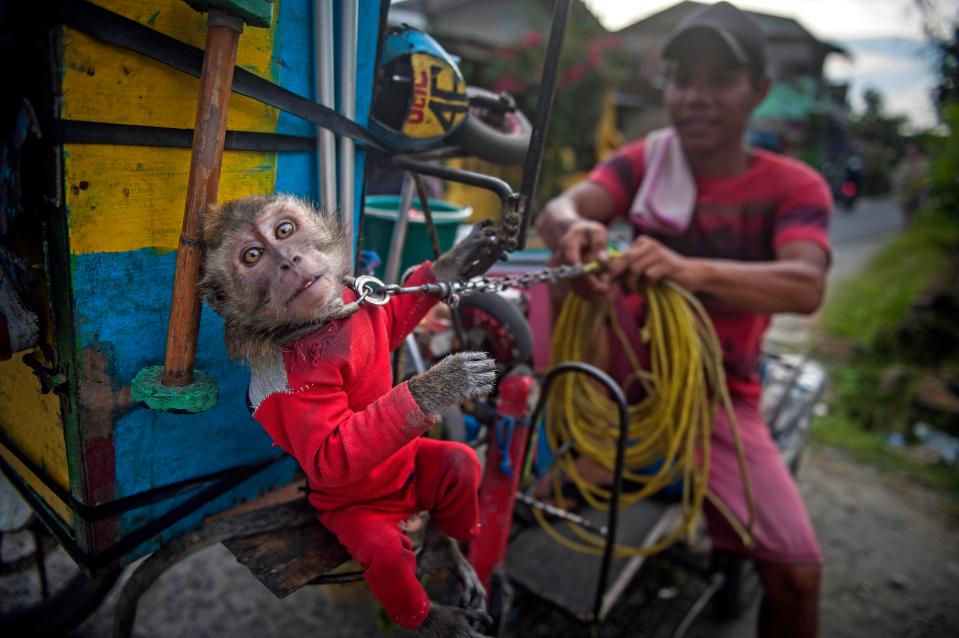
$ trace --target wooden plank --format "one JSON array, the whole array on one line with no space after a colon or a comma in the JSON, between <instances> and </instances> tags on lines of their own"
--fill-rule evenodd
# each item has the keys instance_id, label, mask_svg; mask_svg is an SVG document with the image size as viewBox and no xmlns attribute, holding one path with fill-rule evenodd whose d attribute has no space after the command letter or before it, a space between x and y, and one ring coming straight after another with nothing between
<instances>
[{"instance_id":1,"label":"wooden plank","mask_svg":"<svg viewBox=\"0 0 959 638\"><path fill-rule=\"evenodd\" d=\"M0 362L0 425L8 436L36 463L45 469L56 482L65 488L69 488L69 475L64 433L60 418L60 398L53 393L41 394L39 382L30 369L22 361L23 353L14 356L9 360ZM73 524L71 511L11 454L0 446L0 452L5 460L11 464L37 494L69 525Z\"/></svg>"},{"instance_id":2,"label":"wooden plank","mask_svg":"<svg viewBox=\"0 0 959 638\"><path fill-rule=\"evenodd\" d=\"M96 40L72 29L64 28L63 86L64 102L62 116L67 119L186 128L193 128L200 80L151 59ZM97 0L97 4L200 49L204 48L207 16L193 10L180 0ZM271 80L274 73L273 47L277 29L245 29L240 41L236 65ZM252 99L236 95L228 116L228 129L255 131L272 131L276 129L277 110Z\"/></svg>"},{"instance_id":3,"label":"wooden plank","mask_svg":"<svg viewBox=\"0 0 959 638\"><path fill-rule=\"evenodd\" d=\"M64 175L67 204L70 215L70 247L73 255L123 252L152 248L167 251L175 250L181 229L189 167L190 149L163 149L123 146L67 145L65 149ZM276 156L272 153L226 152L223 161L219 198L223 201L252 194L272 193Z\"/></svg>"},{"instance_id":4,"label":"wooden plank","mask_svg":"<svg viewBox=\"0 0 959 638\"><path fill-rule=\"evenodd\" d=\"M278 509L302 511L307 522L290 526L274 531L226 541L224 544L250 572L278 597L282 598L333 570L351 558L333 534L319 523L315 510L307 503L305 497L295 502L274 507Z\"/></svg>"}]
</instances>

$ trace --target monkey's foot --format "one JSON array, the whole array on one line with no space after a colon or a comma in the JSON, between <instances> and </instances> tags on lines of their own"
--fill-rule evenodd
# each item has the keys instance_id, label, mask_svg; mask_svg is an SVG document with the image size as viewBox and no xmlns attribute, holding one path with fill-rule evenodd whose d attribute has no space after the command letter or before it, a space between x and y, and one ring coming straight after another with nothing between
<instances>
[{"instance_id":1,"label":"monkey's foot","mask_svg":"<svg viewBox=\"0 0 959 638\"><path fill-rule=\"evenodd\" d=\"M399 523L400 529L409 535L414 535L422 532L426 524L428 517L418 512L413 514L407 519Z\"/></svg>"},{"instance_id":2,"label":"monkey's foot","mask_svg":"<svg viewBox=\"0 0 959 638\"><path fill-rule=\"evenodd\" d=\"M417 561L417 577L425 573L434 575L446 570L457 580L462 589L457 603L460 607L486 613L486 593L482 583L472 566L460 550L455 540L444 534L435 526L428 526L422 550Z\"/></svg>"},{"instance_id":3,"label":"monkey's foot","mask_svg":"<svg viewBox=\"0 0 959 638\"><path fill-rule=\"evenodd\" d=\"M419 629L419 635L429 638L485 638L485 635L473 629L473 625L481 624L488 627L492 624L492 619L486 612L439 605L431 603L430 611L426 619Z\"/></svg>"},{"instance_id":4,"label":"monkey's foot","mask_svg":"<svg viewBox=\"0 0 959 638\"><path fill-rule=\"evenodd\" d=\"M473 567L463 555L459 553L458 559L451 571L459 582L462 588L462 592L458 604L461 607L486 613L487 609L487 597L485 589Z\"/></svg>"}]
</instances>

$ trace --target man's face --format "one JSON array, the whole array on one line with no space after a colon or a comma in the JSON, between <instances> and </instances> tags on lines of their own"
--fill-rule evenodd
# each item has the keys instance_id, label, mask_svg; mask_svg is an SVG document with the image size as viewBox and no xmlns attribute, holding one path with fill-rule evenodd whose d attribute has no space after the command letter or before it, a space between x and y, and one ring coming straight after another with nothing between
<instances>
[{"instance_id":1,"label":"man's face","mask_svg":"<svg viewBox=\"0 0 959 638\"><path fill-rule=\"evenodd\" d=\"M664 95L664 101L670 122L676 129L687 152L708 153L730 144L740 144L751 111L762 102L768 90L768 79L764 77L757 82L749 69L735 62L720 42L705 38L684 49L676 60L670 61Z\"/></svg>"}]
</instances>

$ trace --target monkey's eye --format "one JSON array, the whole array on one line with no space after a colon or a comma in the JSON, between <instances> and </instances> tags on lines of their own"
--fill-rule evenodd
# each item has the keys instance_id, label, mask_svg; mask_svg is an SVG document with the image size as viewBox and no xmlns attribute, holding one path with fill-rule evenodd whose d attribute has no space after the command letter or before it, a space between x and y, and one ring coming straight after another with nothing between
<instances>
[{"instance_id":1,"label":"monkey's eye","mask_svg":"<svg viewBox=\"0 0 959 638\"><path fill-rule=\"evenodd\" d=\"M281 223L276 227L275 234L278 239L284 239L288 237L293 234L295 228L294 223L287 221Z\"/></svg>"},{"instance_id":2,"label":"monkey's eye","mask_svg":"<svg viewBox=\"0 0 959 638\"><path fill-rule=\"evenodd\" d=\"M259 247L251 247L243 252L242 257L243 262L247 265L252 265L256 263L262 255L264 251Z\"/></svg>"}]
</instances>

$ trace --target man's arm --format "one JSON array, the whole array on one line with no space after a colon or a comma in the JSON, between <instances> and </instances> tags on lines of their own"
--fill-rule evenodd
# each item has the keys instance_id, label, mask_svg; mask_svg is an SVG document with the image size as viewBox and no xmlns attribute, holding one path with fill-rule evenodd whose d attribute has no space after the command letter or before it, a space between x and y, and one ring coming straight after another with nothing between
<instances>
[{"instance_id":1,"label":"man's arm","mask_svg":"<svg viewBox=\"0 0 959 638\"><path fill-rule=\"evenodd\" d=\"M546 204L537 220L537 229L546 244L563 263L577 265L595 260L608 261L608 231L606 224L614 213L614 202L608 191L600 185L586 181L575 185ZM572 283L579 294L586 297L602 296L609 293L611 284L607 275L582 277Z\"/></svg>"},{"instance_id":2,"label":"man's arm","mask_svg":"<svg viewBox=\"0 0 959 638\"><path fill-rule=\"evenodd\" d=\"M626 290L636 290L642 280L655 282L667 277L691 292L708 294L742 310L766 314L789 312L808 314L814 312L822 301L829 261L825 248L811 242L795 241L784 244L776 250L776 261L752 262L684 257L667 248L654 239L644 236L635 240L630 249L612 263L609 274L612 279L619 279Z\"/></svg>"}]
</instances>

